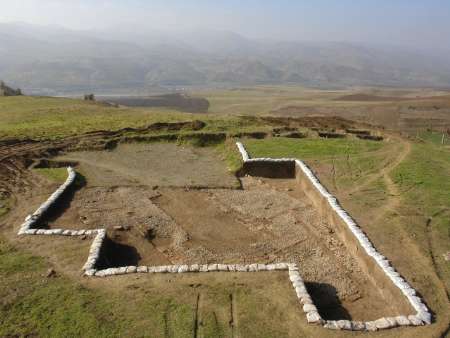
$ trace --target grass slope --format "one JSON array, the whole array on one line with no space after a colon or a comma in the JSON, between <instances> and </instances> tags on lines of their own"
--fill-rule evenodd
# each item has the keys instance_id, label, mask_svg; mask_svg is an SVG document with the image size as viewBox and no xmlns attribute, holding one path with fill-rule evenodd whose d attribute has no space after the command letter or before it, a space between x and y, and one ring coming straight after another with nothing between
<instances>
[{"instance_id":1,"label":"grass slope","mask_svg":"<svg viewBox=\"0 0 450 338\"><path fill-rule=\"evenodd\" d=\"M409 208L414 210L414 216L408 220L409 230L415 234L421 242L423 250L430 250L438 272L446 283L448 291L450 288L450 264L444 260L443 255L450 250L449 244L450 240L450 150L440 146L435 146L432 142L423 144L414 144L411 154L405 161L400 164L392 174L394 182L400 187L403 200Z\"/></svg>"},{"instance_id":2,"label":"grass slope","mask_svg":"<svg viewBox=\"0 0 450 338\"><path fill-rule=\"evenodd\" d=\"M381 149L384 144L380 142L366 141L351 139L294 139L293 138L275 138L259 140L246 140L245 145L251 157L270 157L274 158L285 157L292 157L301 159L306 158L320 158L334 156L340 156L353 155Z\"/></svg>"},{"instance_id":3,"label":"grass slope","mask_svg":"<svg viewBox=\"0 0 450 338\"><path fill-rule=\"evenodd\" d=\"M177 122L192 121L198 119L204 121L208 124L201 132L215 132L252 131L264 126L250 119L244 119L237 117L217 116L210 114L191 114L163 108L113 108L98 103L72 99L45 97L33 97L22 96L18 97L0 97L0 139L11 138L55 139L97 130L116 130L127 127L135 128L144 127L157 122Z\"/></svg>"}]
</instances>

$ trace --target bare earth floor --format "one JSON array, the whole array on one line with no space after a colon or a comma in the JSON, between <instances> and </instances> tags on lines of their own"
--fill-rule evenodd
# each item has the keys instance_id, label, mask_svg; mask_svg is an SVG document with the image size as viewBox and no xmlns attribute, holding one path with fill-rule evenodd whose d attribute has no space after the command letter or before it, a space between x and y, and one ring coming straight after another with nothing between
<instances>
[{"instance_id":1,"label":"bare earth floor","mask_svg":"<svg viewBox=\"0 0 450 338\"><path fill-rule=\"evenodd\" d=\"M80 162L78 168L84 174L89 177L88 186L144 185L151 186L192 186L215 187L236 187L237 183L236 178L227 171L215 152L207 148L202 148L186 146L178 146L172 143L137 143L132 144L120 144L112 151L96 151L74 152L58 157L59 160Z\"/></svg>"}]
</instances>

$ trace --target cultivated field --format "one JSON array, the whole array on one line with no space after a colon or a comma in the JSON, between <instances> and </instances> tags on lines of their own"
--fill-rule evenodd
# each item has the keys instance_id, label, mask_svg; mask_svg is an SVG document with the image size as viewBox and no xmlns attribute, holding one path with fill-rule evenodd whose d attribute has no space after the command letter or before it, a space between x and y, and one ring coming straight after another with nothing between
<instances>
[{"instance_id":1,"label":"cultivated field","mask_svg":"<svg viewBox=\"0 0 450 338\"><path fill-rule=\"evenodd\" d=\"M450 128L450 90L424 89L364 88L357 88L345 90L318 90L291 86L277 87L261 86L262 87L241 88L223 91L210 91L195 93L208 99L211 104L209 111L213 113L261 115L270 115L282 117L325 116L339 116L365 123L382 126L387 129L405 132L416 136L417 132L429 130L446 130Z\"/></svg>"},{"instance_id":2,"label":"cultivated field","mask_svg":"<svg viewBox=\"0 0 450 338\"><path fill-rule=\"evenodd\" d=\"M325 337L368 336L391 337L442 337L449 334L449 311L450 267L444 256L449 250L450 150L438 133L421 121L420 129L400 128L411 135L408 139L398 133L334 117L331 108L335 103L336 115L358 119L354 113L362 108L361 99L367 109L365 122L383 123L374 112L400 105L421 101L413 91L369 92L365 96L279 87L269 87L205 95L211 103L210 114L200 115L157 109L115 108L68 99L40 98L0 98L0 177L0 294L3 299L0 310L0 335L73 336L228 337ZM253 157L297 157L307 162L326 186L357 221L378 249L422 296L434 315L431 326L399 328L373 333L356 333L332 331L308 323L285 272L128 275L102 279L82 277L80 271L90 247L90 239L37 236L16 236L24 217L34 211L66 177L65 165L72 164L80 174L76 186L46 218L43 227L70 229L106 229L110 240L101 262L102 266L273 262L290 261L297 263L311 295L325 319L369 320L413 312L401 296L389 300L363 270L333 226L292 179L251 177L241 170L241 159L233 142L240 138ZM284 107L307 102L309 107L317 106L326 117L312 117L307 114L285 114ZM363 129L383 137L382 141L364 140L347 131ZM342 138L320 138L319 131L342 134ZM421 91L424 97L449 94Z\"/></svg>"}]
</instances>

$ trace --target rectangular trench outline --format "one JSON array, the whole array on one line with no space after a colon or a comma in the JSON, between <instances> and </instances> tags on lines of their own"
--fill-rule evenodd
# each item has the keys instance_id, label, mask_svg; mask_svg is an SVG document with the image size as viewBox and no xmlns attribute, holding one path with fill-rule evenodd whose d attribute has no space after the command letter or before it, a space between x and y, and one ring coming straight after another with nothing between
<instances>
[{"instance_id":1,"label":"rectangular trench outline","mask_svg":"<svg viewBox=\"0 0 450 338\"><path fill-rule=\"evenodd\" d=\"M351 217L340 205L335 197L329 193L305 163L300 160L292 158L282 158L278 159L266 158L250 158L242 143L238 142L236 144L245 165L247 163L289 163L295 165L296 176L304 188L313 187L313 191L321 196L323 200L322 206L330 208L335 216L333 221L342 222L350 233L355 246L353 252L360 256L362 247L366 256L371 258L372 265L368 272L376 272L377 268L401 291L415 310L416 314L393 317L383 317L373 321L325 320L321 317L306 288L303 280L300 275L298 266L294 263L258 264L226 264L150 266L128 266L98 270L95 268L107 235L105 229L81 230L55 229L37 229L33 228L53 205L74 182L76 178L76 171L71 167L67 167L68 175L66 180L33 214L28 215L18 231L18 235L45 235L68 236L94 236L89 252L87 260L82 269L86 277L105 277L136 273L186 273L209 272L248 272L271 271L288 271L289 278L306 315L307 322L311 324L317 324L329 329L359 331L374 331L392 328L399 326L417 326L431 324L431 315L429 310L411 286L400 275L392 266L389 261L376 250L368 238Z\"/></svg>"}]
</instances>

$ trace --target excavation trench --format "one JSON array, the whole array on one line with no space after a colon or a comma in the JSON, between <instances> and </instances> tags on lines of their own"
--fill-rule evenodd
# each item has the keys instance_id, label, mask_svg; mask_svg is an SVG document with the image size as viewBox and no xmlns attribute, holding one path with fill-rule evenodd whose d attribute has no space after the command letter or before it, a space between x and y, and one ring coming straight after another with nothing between
<instances>
[{"instance_id":1,"label":"excavation trench","mask_svg":"<svg viewBox=\"0 0 450 338\"><path fill-rule=\"evenodd\" d=\"M203 264L210 263L260 263L293 262L298 264L307 287L323 318L333 319L369 320L413 312L406 300L370 257L366 255L346 226L334 213L323 198L292 162L246 162L237 178L230 174L212 150L181 147L168 143L164 144L120 145L112 151L69 153L56 159L78 164L77 169L86 179L86 186L72 192L70 203L57 215L48 219L48 228L79 229L107 228L108 236L97 268L137 265Z\"/></svg>"}]
</instances>

